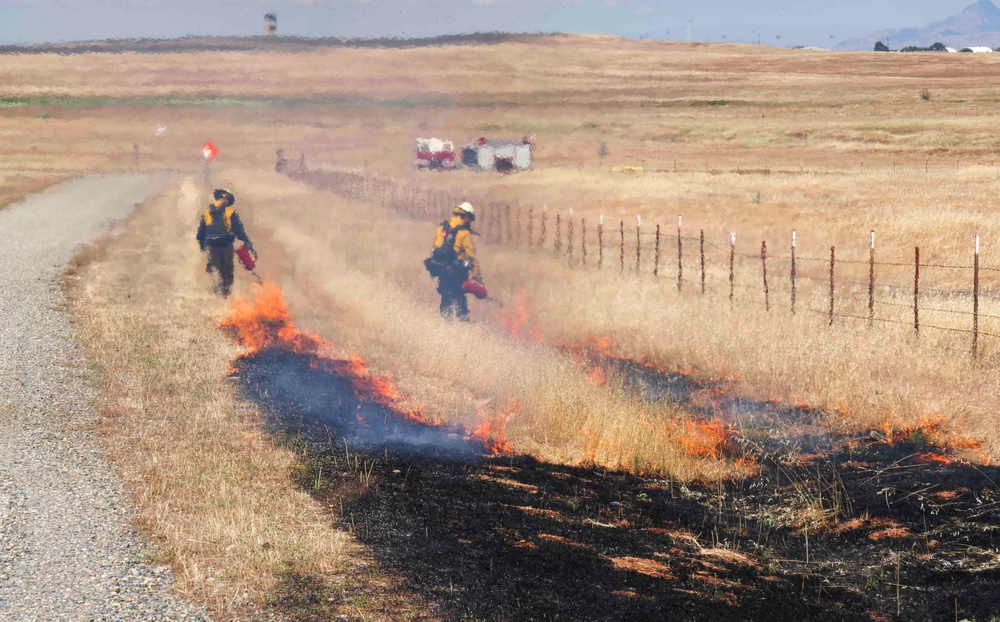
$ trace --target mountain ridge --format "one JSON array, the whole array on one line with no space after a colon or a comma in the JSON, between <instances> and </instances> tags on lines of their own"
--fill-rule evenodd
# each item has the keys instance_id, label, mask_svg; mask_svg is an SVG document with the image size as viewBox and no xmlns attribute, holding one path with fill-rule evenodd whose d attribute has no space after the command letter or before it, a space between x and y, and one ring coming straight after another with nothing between
<instances>
[{"instance_id":1,"label":"mountain ridge","mask_svg":"<svg viewBox=\"0 0 1000 622\"><path fill-rule=\"evenodd\" d=\"M879 30L858 38L845 40L836 46L836 50L873 50L876 42L881 41L894 50L909 46L927 47L937 42L956 49L975 46L1000 47L1000 9L990 0L978 0L955 15L931 23L926 26Z\"/></svg>"}]
</instances>

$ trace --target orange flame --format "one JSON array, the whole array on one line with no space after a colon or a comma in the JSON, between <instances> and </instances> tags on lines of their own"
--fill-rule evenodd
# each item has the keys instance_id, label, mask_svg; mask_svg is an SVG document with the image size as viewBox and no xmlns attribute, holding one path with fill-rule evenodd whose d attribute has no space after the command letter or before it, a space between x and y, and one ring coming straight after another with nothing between
<instances>
[{"instance_id":1,"label":"orange flame","mask_svg":"<svg viewBox=\"0 0 1000 622\"><path fill-rule=\"evenodd\" d=\"M951 464L955 462L953 459L941 454L932 452L925 453L921 453L914 456L914 461L921 463Z\"/></svg>"},{"instance_id":2,"label":"orange flame","mask_svg":"<svg viewBox=\"0 0 1000 622\"><path fill-rule=\"evenodd\" d=\"M266 347L275 346L301 354L310 354L316 352L325 344L318 336L302 332L295 328L290 319L290 312L282 296L281 289L269 280L256 290L253 300L239 299L233 300L231 313L219 323L218 327L229 334L237 343L249 347L250 351L243 356L249 356Z\"/></svg>"},{"instance_id":3,"label":"orange flame","mask_svg":"<svg viewBox=\"0 0 1000 622\"><path fill-rule=\"evenodd\" d=\"M519 403L516 399L510 406L491 419L485 419L465 436L465 440L474 440L480 442L490 452L495 455L508 455L513 453L513 444L506 438L506 422L519 411Z\"/></svg>"},{"instance_id":4,"label":"orange flame","mask_svg":"<svg viewBox=\"0 0 1000 622\"><path fill-rule=\"evenodd\" d=\"M688 453L693 456L714 459L718 459L731 440L731 434L729 425L722 421L717 419L710 422L705 420L685 422L681 439L683 445Z\"/></svg>"},{"instance_id":5,"label":"orange flame","mask_svg":"<svg viewBox=\"0 0 1000 622\"><path fill-rule=\"evenodd\" d=\"M494 316L507 332L517 339L531 343L540 343L542 339L541 333L537 325L538 323L534 313L527 303L527 292L522 289L518 293L513 303L498 309L494 312Z\"/></svg>"},{"instance_id":6,"label":"orange flame","mask_svg":"<svg viewBox=\"0 0 1000 622\"><path fill-rule=\"evenodd\" d=\"M967 450L973 453L980 463L989 465L990 457L985 450L985 443L983 439L963 437L948 431L944 417L940 415L928 416L923 414L915 424L904 424L895 419L886 418L881 426L885 436L885 442L889 444L910 443L935 447L942 451ZM936 452L919 453L915 458L918 462L947 464L958 462L955 458Z\"/></svg>"},{"instance_id":7,"label":"orange flame","mask_svg":"<svg viewBox=\"0 0 1000 622\"><path fill-rule=\"evenodd\" d=\"M419 405L403 406L409 401L400 394L391 377L381 378L371 375L363 359L356 354L344 359L329 358L318 354L321 349L328 349L332 345L315 335L299 331L290 320L290 313L279 286L268 280L257 290L251 299L233 299L231 313L217 325L236 342L249 348L240 358L251 357L263 349L273 347L312 357L310 365L321 368L347 380L358 400L384 407L399 416L417 423L440 426L443 421L426 416ZM484 418L483 422L465 434L465 439L481 442L486 450L498 455L513 453L513 445L506 437L506 422L519 411L519 405L517 401L491 419Z\"/></svg>"},{"instance_id":8,"label":"orange flame","mask_svg":"<svg viewBox=\"0 0 1000 622\"><path fill-rule=\"evenodd\" d=\"M407 408L400 406L405 400L390 381L370 375L365 364L359 355L355 355L345 360L324 357L317 354L322 348L329 348L329 344L316 335L299 331L291 321L289 308L283 298L281 288L269 280L258 288L251 299L233 299L231 313L218 324L219 328L226 332L239 344L248 346L249 350L240 357L251 357L264 348L274 347L299 354L315 356L310 365L322 368L348 380L357 398L390 409L402 417L416 422L437 425L437 421L428 420L418 405Z\"/></svg>"},{"instance_id":9,"label":"orange flame","mask_svg":"<svg viewBox=\"0 0 1000 622\"><path fill-rule=\"evenodd\" d=\"M607 381L607 362L613 358L612 349L615 343L609 336L590 336L584 345L573 343L565 343L556 347L573 357L576 364L583 368L589 381L597 385L604 385Z\"/></svg>"}]
</instances>

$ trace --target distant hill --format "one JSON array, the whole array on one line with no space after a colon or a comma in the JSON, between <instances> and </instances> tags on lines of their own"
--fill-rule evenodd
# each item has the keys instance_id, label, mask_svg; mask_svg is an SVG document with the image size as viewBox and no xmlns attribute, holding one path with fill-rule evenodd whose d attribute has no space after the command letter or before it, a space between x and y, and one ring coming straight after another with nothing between
<instances>
[{"instance_id":1,"label":"distant hill","mask_svg":"<svg viewBox=\"0 0 1000 622\"><path fill-rule=\"evenodd\" d=\"M123 39L28 45L0 45L0 54L61 54L66 55L88 53L160 53L179 52L268 50L286 52L297 52L336 47L393 48L458 45L487 45L515 41L525 41L553 35L488 32L423 38L397 38L345 39L334 37L318 37L314 38L283 36L219 37L188 37L173 39Z\"/></svg>"},{"instance_id":2,"label":"distant hill","mask_svg":"<svg viewBox=\"0 0 1000 622\"><path fill-rule=\"evenodd\" d=\"M876 42L881 41L894 50L909 46L927 47L936 42L940 42L949 47L957 49L974 46L1000 47L1000 9L990 0L979 0L955 15L922 27L916 27L897 30L883 30L871 33L861 38L846 40L837 46L837 50L873 50Z\"/></svg>"}]
</instances>

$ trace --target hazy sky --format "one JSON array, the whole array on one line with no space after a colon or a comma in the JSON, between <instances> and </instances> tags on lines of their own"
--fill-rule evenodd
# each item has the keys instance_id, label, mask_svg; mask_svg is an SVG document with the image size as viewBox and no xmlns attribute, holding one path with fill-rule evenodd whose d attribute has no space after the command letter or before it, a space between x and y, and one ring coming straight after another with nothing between
<instances>
[{"instance_id":1,"label":"hazy sky","mask_svg":"<svg viewBox=\"0 0 1000 622\"><path fill-rule=\"evenodd\" d=\"M776 45L817 45L830 48L839 41L882 29L924 25L959 12L974 0L647 0L133 0L0 0L0 43L28 43L113 38L261 34L264 12L277 12L280 35L359 37L386 36L412 37L487 31L524 32L581 32L680 40L761 42Z\"/></svg>"}]
</instances>

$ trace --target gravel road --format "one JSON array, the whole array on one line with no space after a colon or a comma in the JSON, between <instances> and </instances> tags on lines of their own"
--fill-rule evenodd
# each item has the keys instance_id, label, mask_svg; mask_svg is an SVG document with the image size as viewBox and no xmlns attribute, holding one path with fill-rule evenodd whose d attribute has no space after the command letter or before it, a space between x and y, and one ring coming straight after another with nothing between
<instances>
[{"instance_id":1,"label":"gravel road","mask_svg":"<svg viewBox=\"0 0 1000 622\"><path fill-rule=\"evenodd\" d=\"M146 175L79 178L46 190L0 212L0 620L207 620L206 612L168 592L172 579L168 567L149 564L150 550L130 526L131 517L121 483L104 457L91 429L96 417L89 404L94 392L71 366L81 358L66 316L60 310L61 294L54 280L77 246L106 232L110 219L125 217L133 207L161 186L163 181Z\"/></svg>"}]
</instances>

